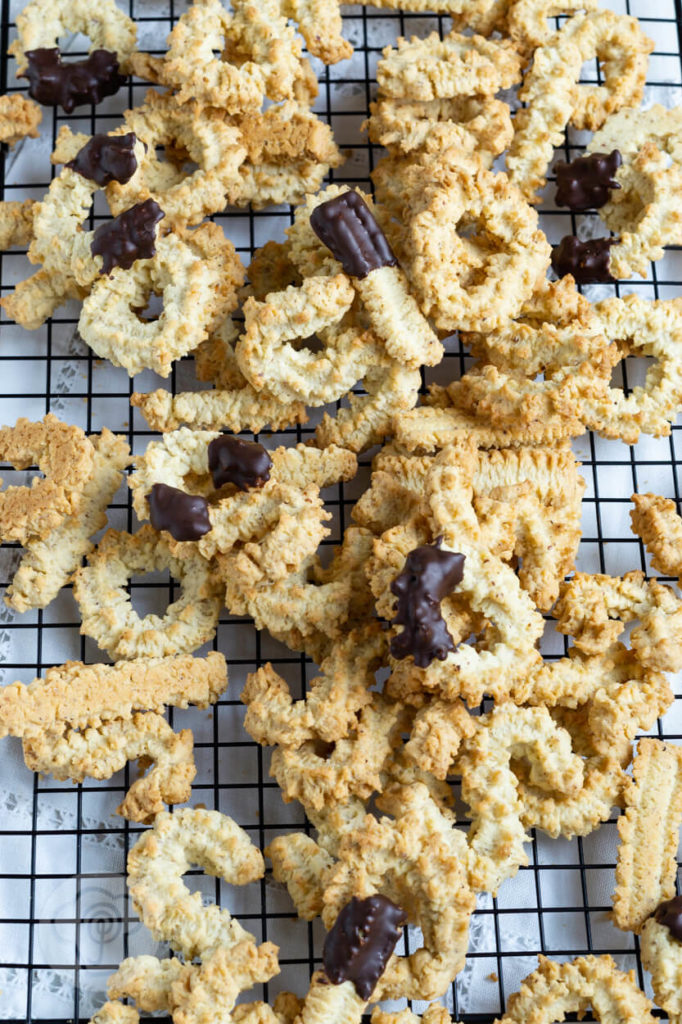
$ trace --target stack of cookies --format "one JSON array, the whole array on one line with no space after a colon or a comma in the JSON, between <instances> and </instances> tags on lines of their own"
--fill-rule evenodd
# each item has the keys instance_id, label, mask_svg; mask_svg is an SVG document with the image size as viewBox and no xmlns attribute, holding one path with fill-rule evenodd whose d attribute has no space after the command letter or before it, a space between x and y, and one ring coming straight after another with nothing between
<instances>
[{"instance_id":1,"label":"stack of cookies","mask_svg":"<svg viewBox=\"0 0 682 1024\"><path fill-rule=\"evenodd\" d=\"M384 49L364 129L386 152L372 172L375 195L323 180L343 159L330 128L313 111L317 80L303 49L328 65L351 56L335 0L194 1L174 26L161 57L138 50L135 23L110 0L30 0L11 48L32 100L16 94L0 99L0 137L10 144L37 133L41 104L71 110L113 96L131 74L157 86L110 131L89 136L61 127L51 160L60 168L41 202L0 203L0 242L25 246L37 270L1 300L5 314L27 329L37 329L68 299L81 302L78 331L94 353L133 375L149 369L165 379L188 356L204 389L132 393L131 401L158 435L138 455L108 429L92 436L49 415L0 429L0 458L19 470L37 464L45 478L0 494L0 539L25 548L5 601L16 613L45 608L66 584L72 586L82 630L113 663L70 662L0 691L0 734L21 737L26 766L61 780L106 779L134 759L143 767L117 812L147 826L128 857L128 882L134 908L149 931L179 956L127 958L108 982L108 999L92 1024L136 1024L140 1013L163 1011L178 1024L352 1024L382 1000L440 1001L464 966L477 893L494 893L528 861L529 829L563 837L586 836L624 807L613 921L638 934L658 1005L682 1020L682 903L674 897L676 839L682 816L682 755L659 740L632 745L674 702L667 674L682 670L682 603L675 589L633 570L620 577L576 572L584 483L570 441L589 430L626 444L668 435L682 404L682 300L615 297L592 303L578 287L642 274L682 237L682 108L640 110L651 43L635 17L597 8L593 0L435 0L453 28ZM312 828L276 837L262 853L231 817L199 807L165 808L190 801L196 769L191 730L173 731L164 710L215 704L229 683L224 653L196 654L211 641L225 607L319 667L300 700L270 663L250 674L243 691L246 733L272 752L271 770L285 801L299 801ZM236 886L264 877L265 855L301 919L321 919L328 933L307 994L236 1005L241 993L279 973L278 947L255 939L227 910L190 892L181 877L194 864ZM651 1001L608 955L559 964L543 958L497 1024L553 1021L589 1008L603 1022L653 1022ZM633 494L632 527L665 577L682 578L682 520L667 496ZM233 207L281 205L295 205L285 241L267 241L247 267L211 216ZM548 186L570 211L598 211L611 236L548 242L536 210ZM320 555L331 533L325 489L353 480L367 451L372 471L329 558ZM138 615L127 588L134 574L168 571L181 590L163 615ZM423 371L440 365L456 334L475 361L464 374L424 389ZM235 435L302 426L315 409L324 410L307 442L278 446ZM125 478L138 523L133 532L107 529L107 507ZM613 369L629 355L653 357L643 386L627 391L612 382ZM567 127L593 133L585 155L548 171ZM65 64L56 43L68 32L83 32L93 45L86 60ZM568 642L566 656L545 662L539 650L547 615ZM412 1011L386 1012L375 1006L372 1024L416 1024ZM604 76L599 85L580 82L582 64L596 57ZM457 827L453 784L468 809L468 830ZM86 230L94 202L106 202L110 216ZM445 1024L449 1013L435 1001L420 1019ZM159 316L144 316L153 296L162 297Z\"/></svg>"}]
</instances>

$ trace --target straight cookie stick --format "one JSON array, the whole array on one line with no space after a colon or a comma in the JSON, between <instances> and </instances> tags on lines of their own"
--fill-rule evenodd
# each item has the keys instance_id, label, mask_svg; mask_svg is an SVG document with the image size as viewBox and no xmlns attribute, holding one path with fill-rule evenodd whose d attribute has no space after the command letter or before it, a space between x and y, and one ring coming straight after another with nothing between
<instances>
[{"instance_id":1,"label":"straight cookie stick","mask_svg":"<svg viewBox=\"0 0 682 1024\"><path fill-rule=\"evenodd\" d=\"M126 717L139 710L163 711L165 706L186 707L190 704L203 708L215 702L227 686L227 668L223 654L211 652L204 658L194 658L188 655L126 661L111 665L70 662L48 670L43 678L38 678L28 685L17 682L0 689L0 738L9 735L21 737L24 733L53 726L57 720L68 722L73 728L82 728L93 722Z\"/></svg>"},{"instance_id":2,"label":"straight cookie stick","mask_svg":"<svg viewBox=\"0 0 682 1024\"><path fill-rule=\"evenodd\" d=\"M676 857L679 827L682 822L682 748L653 739L641 739L633 766L633 779L625 791L626 814L617 821L620 840L616 870L616 889L613 901L613 919L619 928L639 933L648 918L662 902L674 896L677 866Z\"/></svg>"}]
</instances>

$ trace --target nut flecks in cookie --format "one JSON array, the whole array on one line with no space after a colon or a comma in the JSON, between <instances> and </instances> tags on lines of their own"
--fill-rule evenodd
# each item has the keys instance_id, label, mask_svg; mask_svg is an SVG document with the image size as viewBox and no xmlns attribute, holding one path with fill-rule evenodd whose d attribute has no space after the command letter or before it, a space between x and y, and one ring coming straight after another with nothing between
<instances>
[{"instance_id":1,"label":"nut flecks in cookie","mask_svg":"<svg viewBox=\"0 0 682 1024\"><path fill-rule=\"evenodd\" d=\"M398 262L386 238L363 199L356 192L348 191L316 207L311 214L310 223L315 233L341 263L345 272L351 276L362 279L372 271L387 266L397 266Z\"/></svg>"},{"instance_id":2,"label":"nut flecks in cookie","mask_svg":"<svg viewBox=\"0 0 682 1024\"><path fill-rule=\"evenodd\" d=\"M600 283L613 283L615 279L610 272L610 248L617 240L613 238L597 238L582 242L575 236L569 235L564 237L560 243L552 249L551 266L560 278L570 273L577 284Z\"/></svg>"},{"instance_id":3,"label":"nut flecks in cookie","mask_svg":"<svg viewBox=\"0 0 682 1024\"><path fill-rule=\"evenodd\" d=\"M668 928L672 937L682 943L682 896L678 895L672 899L665 901L658 906L654 914L654 918L658 923L663 925Z\"/></svg>"},{"instance_id":4,"label":"nut flecks in cookie","mask_svg":"<svg viewBox=\"0 0 682 1024\"><path fill-rule=\"evenodd\" d=\"M149 497L150 517L152 525L158 530L167 530L176 541L188 541L197 540L212 529L208 513L208 503L203 496L188 494L180 489L160 483L153 485Z\"/></svg>"},{"instance_id":5,"label":"nut flecks in cookie","mask_svg":"<svg viewBox=\"0 0 682 1024\"><path fill-rule=\"evenodd\" d=\"M402 909L383 895L374 895L364 899L352 898L339 914L325 941L323 952L323 964L326 975L333 984L337 985L349 980L353 982L357 992L364 1000L369 999L400 937L402 927L408 918Z\"/></svg>"},{"instance_id":6,"label":"nut flecks in cookie","mask_svg":"<svg viewBox=\"0 0 682 1024\"><path fill-rule=\"evenodd\" d=\"M391 624L405 626L403 632L391 640L391 654L398 659L413 655L416 666L426 668L434 658L445 661L448 651L454 650L454 644L440 610L440 602L462 580L465 555L441 549L439 541L435 544L416 547L407 557L404 570L391 584L391 590L398 598L398 611Z\"/></svg>"},{"instance_id":7,"label":"nut flecks in cookie","mask_svg":"<svg viewBox=\"0 0 682 1024\"><path fill-rule=\"evenodd\" d=\"M134 176L138 166L134 151L134 147L137 140L135 133L131 132L120 136L111 136L105 133L94 135L88 142L66 166L102 187L114 181L124 185Z\"/></svg>"},{"instance_id":8,"label":"nut flecks in cookie","mask_svg":"<svg viewBox=\"0 0 682 1024\"><path fill-rule=\"evenodd\" d=\"M116 266L129 270L137 259L149 259L156 254L156 225L165 215L157 203L152 199L147 199L102 225L94 233L91 249L93 255L101 255L103 259L103 273L109 275Z\"/></svg>"},{"instance_id":9,"label":"nut flecks in cookie","mask_svg":"<svg viewBox=\"0 0 682 1024\"><path fill-rule=\"evenodd\" d=\"M272 460L266 449L260 444L228 435L223 435L208 443L208 463L216 489L227 483L233 483L241 490L262 487L270 478L270 471L272 467Z\"/></svg>"},{"instance_id":10,"label":"nut flecks in cookie","mask_svg":"<svg viewBox=\"0 0 682 1024\"><path fill-rule=\"evenodd\" d=\"M50 106L61 105L65 113L71 113L75 107L88 103L98 104L103 98L116 94L125 81L125 77L119 74L119 63L116 54L104 49L93 50L85 60L63 64L57 47L26 51L28 69L18 77L29 78L29 95L40 103Z\"/></svg>"},{"instance_id":11,"label":"nut flecks in cookie","mask_svg":"<svg viewBox=\"0 0 682 1024\"><path fill-rule=\"evenodd\" d=\"M599 208L609 201L611 191L622 187L613 177L623 161L620 152L616 148L610 153L595 153L575 159L571 163L561 162L556 165L557 190L555 199L558 206L565 206L576 212Z\"/></svg>"}]
</instances>

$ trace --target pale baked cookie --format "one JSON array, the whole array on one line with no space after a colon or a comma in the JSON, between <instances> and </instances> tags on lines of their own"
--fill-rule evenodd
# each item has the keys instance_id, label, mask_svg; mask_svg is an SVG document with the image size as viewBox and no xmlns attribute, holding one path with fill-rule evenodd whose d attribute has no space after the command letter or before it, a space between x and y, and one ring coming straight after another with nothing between
<instances>
[{"instance_id":1,"label":"pale baked cookie","mask_svg":"<svg viewBox=\"0 0 682 1024\"><path fill-rule=\"evenodd\" d=\"M433 318L438 328L448 332L457 329L487 331L496 329L518 313L534 291L549 265L550 251L548 243L539 228L537 216L504 174L492 174L475 159L452 148L442 155L423 154L406 173L408 184L405 225L400 248L405 253L407 274L425 314Z\"/></svg>"},{"instance_id":2,"label":"pale baked cookie","mask_svg":"<svg viewBox=\"0 0 682 1024\"><path fill-rule=\"evenodd\" d=\"M189 959L205 956L218 949L226 951L244 941L254 942L253 938L226 909L216 905L202 906L201 894L190 892L181 878L194 863L232 885L245 885L262 877L265 869L262 856L249 837L232 819L215 811L187 808L171 814L165 812L157 816L153 828L143 833L129 853L127 864L129 890L135 909L157 940L166 942ZM261 950L264 954L276 948L267 943Z\"/></svg>"},{"instance_id":3,"label":"pale baked cookie","mask_svg":"<svg viewBox=\"0 0 682 1024\"><path fill-rule=\"evenodd\" d=\"M558 728L545 708L513 708L502 706L476 720L476 729L471 738L465 740L455 763L455 771L462 779L462 798L470 809L471 825L467 838L469 852L467 863L469 883L474 890L496 893L501 883L516 874L519 867L529 863L523 845L529 840L522 823L523 799L517 790L517 778L511 766L511 758L530 762L529 780L537 788L579 799L583 781L583 763L572 749L571 737L565 730Z\"/></svg>"},{"instance_id":4,"label":"pale baked cookie","mask_svg":"<svg viewBox=\"0 0 682 1024\"><path fill-rule=\"evenodd\" d=\"M32 101L19 93L5 95L0 97L0 141L6 143L12 148L17 142L26 137L35 138L39 136L38 127L42 119L42 110Z\"/></svg>"},{"instance_id":5,"label":"pale baked cookie","mask_svg":"<svg viewBox=\"0 0 682 1024\"><path fill-rule=\"evenodd\" d=\"M460 695L473 705L479 704L484 692L499 697L505 696L516 675L524 675L539 658L534 643L543 630L542 619L527 594L522 590L514 571L487 547L472 504L473 494L472 481L476 463L475 450L470 442L463 442L444 451L434 459L426 481L424 511L431 525L432 538L442 537L442 551L462 558L458 581L437 596L441 599L453 590L465 601L467 610L485 618L483 633L474 644L462 643L447 632L445 621L428 621L421 630L406 603L405 618L394 595L403 593L397 586L396 569L405 569L404 541L400 538L400 528L388 531L375 543L373 560L368 564L368 573L380 616L394 621L396 606L405 626L403 638L393 629L392 654L393 675L409 688L426 689L449 701ZM439 549L433 545L415 548L435 561ZM471 634L470 629L463 632L462 641ZM397 545L397 557L391 554ZM420 651L424 640L427 649Z\"/></svg>"},{"instance_id":6,"label":"pale baked cookie","mask_svg":"<svg viewBox=\"0 0 682 1024\"><path fill-rule=\"evenodd\" d=\"M79 331L82 338L98 355L106 357L115 365L124 367L131 377L147 367L165 378L170 374L172 363L197 347L237 304L237 290L243 281L243 267L234 247L217 224L207 223L192 231L180 230L159 239L152 258L138 260L129 270L116 266L111 274L96 281L84 302L79 322ZM161 294L164 308L157 319L145 320L137 311L145 310L151 294Z\"/></svg>"},{"instance_id":7,"label":"pale baked cookie","mask_svg":"<svg viewBox=\"0 0 682 1024\"><path fill-rule=\"evenodd\" d=\"M522 54L529 56L549 39L552 31L547 21L563 14L571 14L581 11L589 12L598 9L597 0L511 0L505 18L506 23L505 27L512 40Z\"/></svg>"},{"instance_id":8,"label":"pale baked cookie","mask_svg":"<svg viewBox=\"0 0 682 1024\"><path fill-rule=\"evenodd\" d=\"M267 629L272 636L294 650L303 650L319 664L332 653L331 644L344 636L352 626L366 621L373 608L373 600L364 568L372 552L372 536L367 530L351 526L345 530L342 544L335 549L330 563L323 568L316 553L304 559L298 569L282 579L266 578L245 549L216 557L217 568L225 583L225 603L233 614L250 616L258 629Z\"/></svg>"},{"instance_id":9,"label":"pale baked cookie","mask_svg":"<svg viewBox=\"0 0 682 1024\"><path fill-rule=\"evenodd\" d=\"M614 643L605 652L588 655L575 646L570 648L568 657L544 662L515 684L510 695L516 703L557 709L556 719L579 730L580 740L597 755L615 758L623 765L631 758L631 745L637 734L652 728L674 701L673 692L664 674L642 664L636 652L619 643Z\"/></svg>"},{"instance_id":10,"label":"pale baked cookie","mask_svg":"<svg viewBox=\"0 0 682 1024\"><path fill-rule=\"evenodd\" d=\"M35 679L31 684L15 683L4 686L0 692L0 738L8 735L21 737L30 732L46 731L57 722L81 729L92 723L132 717L134 711L162 712L166 706L185 708L191 704L204 709L214 703L227 687L227 671L224 655L211 651L205 658L194 658L188 655L124 661L111 665L72 662L47 670L44 677Z\"/></svg>"},{"instance_id":11,"label":"pale baked cookie","mask_svg":"<svg viewBox=\"0 0 682 1024\"><path fill-rule=\"evenodd\" d=\"M196 0L180 18L168 37L168 52L157 68L162 83L173 88L180 102L194 98L204 105L222 108L233 114L249 108L259 108L265 96L277 100L293 97L297 83L306 75L302 67L301 47L275 0L257 4L247 0L238 0L233 6L233 14L228 13L218 0Z\"/></svg>"},{"instance_id":12,"label":"pale baked cookie","mask_svg":"<svg viewBox=\"0 0 682 1024\"><path fill-rule=\"evenodd\" d=\"M135 535L109 530L88 558L88 564L74 575L73 590L82 615L81 633L92 637L113 658L164 657L173 654L191 652L214 637L221 606L219 581L212 577L208 563L198 553L179 558L173 556L166 541L150 525L143 525ZM132 575L168 569L182 587L182 595L169 606L163 617L150 614L141 619L133 609L129 595L124 588Z\"/></svg>"},{"instance_id":13,"label":"pale baked cookie","mask_svg":"<svg viewBox=\"0 0 682 1024\"><path fill-rule=\"evenodd\" d=\"M105 195L114 216L121 213L136 203L151 197L162 207L168 223L181 226L198 224L206 216L224 210L228 192L238 180L239 169L247 154L239 129L228 124L221 111L201 107L196 101L178 104L170 94L162 95L150 89L140 106L124 111L124 124L116 130L117 134L133 133L143 144L136 173L126 182L111 180L105 188ZM87 135L72 132L65 124L60 130L51 159L53 163L68 163L89 140ZM182 166L190 161L198 168L189 174ZM168 159L160 160L158 150L165 150Z\"/></svg>"},{"instance_id":14,"label":"pale baked cookie","mask_svg":"<svg viewBox=\"0 0 682 1024\"><path fill-rule=\"evenodd\" d=\"M27 68L27 51L56 48L60 38L68 33L81 33L87 36L91 43L91 50L104 49L117 55L123 72L128 70L130 59L136 50L137 30L135 22L120 10L114 0L98 0L97 4L89 0L31 0L16 17L18 37L10 46L9 51L16 59L18 75Z\"/></svg>"},{"instance_id":15,"label":"pale baked cookie","mask_svg":"<svg viewBox=\"0 0 682 1024\"><path fill-rule=\"evenodd\" d=\"M336 144L330 127L311 111L306 102L289 100L279 104L273 104L262 112L246 112L231 119L239 131L247 152L246 158L239 168L237 179L228 190L228 203L238 206L250 204L256 209L272 204L290 203L297 204L303 201L306 194L318 192L330 168L340 166L344 158Z\"/></svg>"},{"instance_id":16,"label":"pale baked cookie","mask_svg":"<svg viewBox=\"0 0 682 1024\"><path fill-rule=\"evenodd\" d=\"M492 331L483 333L463 332L462 341L480 363L492 364L504 372L532 377L539 373L552 372L566 365L579 366L591 357L599 355L608 345L603 325L595 307L578 291L572 277L568 275L555 282L543 280L514 318Z\"/></svg>"},{"instance_id":17,"label":"pale baked cookie","mask_svg":"<svg viewBox=\"0 0 682 1024\"><path fill-rule=\"evenodd\" d=\"M27 733L23 737L23 752L26 765L32 771L48 774L61 781L68 779L78 784L87 777L101 780L110 778L130 761L142 759L149 770L132 784L116 812L129 820L148 823L169 804L182 803L190 798L192 782L196 773L193 755L193 736L188 728L176 734L162 717L153 712L135 713L130 719L115 719L79 730L67 726Z\"/></svg>"},{"instance_id":18,"label":"pale baked cookie","mask_svg":"<svg viewBox=\"0 0 682 1024\"><path fill-rule=\"evenodd\" d=\"M620 839L616 869L616 888L613 899L613 920L619 928L639 934L652 914L663 901L671 899L676 891L677 862L676 858L680 825L682 821L682 748L653 739L644 738L639 741L632 776L625 789L625 814L617 820Z\"/></svg>"},{"instance_id":19,"label":"pale baked cookie","mask_svg":"<svg viewBox=\"0 0 682 1024\"><path fill-rule=\"evenodd\" d=\"M82 559L93 547L90 538L107 523L106 509L122 481L123 471L130 461L129 445L104 427L101 435L90 438L94 448L92 469L83 490L78 509L42 539L28 538L24 545L26 550L6 592L5 603L18 612L24 612L32 608L44 608L50 603L80 565Z\"/></svg>"},{"instance_id":20,"label":"pale baked cookie","mask_svg":"<svg viewBox=\"0 0 682 1024\"><path fill-rule=\"evenodd\" d=\"M363 123L372 141L402 155L423 148L430 152L441 152L454 146L478 156L486 167L491 167L494 158L505 150L511 140L513 128L507 104L489 96L458 96L422 101L398 97L392 98L380 96L376 102L370 104L370 118ZM406 161L388 157L380 159L371 176L376 188L377 202L390 208L394 203L394 193L399 193L403 174L408 165Z\"/></svg>"},{"instance_id":21,"label":"pale baked cookie","mask_svg":"<svg viewBox=\"0 0 682 1024\"><path fill-rule=\"evenodd\" d=\"M612 958L607 955L596 957L591 955L563 963L558 963L539 955L540 966L523 980L520 990L509 998L506 1013L494 1024L527 1024L531 1021L546 1024L563 1019L567 1013L576 1011L581 1013L591 1006L596 1018L605 1024L654 1024L653 1005L636 985L633 970L626 974L618 970Z\"/></svg>"},{"instance_id":22,"label":"pale baked cookie","mask_svg":"<svg viewBox=\"0 0 682 1024\"><path fill-rule=\"evenodd\" d=\"M19 418L14 427L0 427L0 459L9 463L16 469L25 469L34 464L45 474L44 478L35 478L30 486L9 486L0 496L1 536L3 541L18 541L22 543L30 539L44 539L69 516L76 514L82 502L84 490L93 470L95 448L80 428L63 423L49 412L39 423Z\"/></svg>"},{"instance_id":23,"label":"pale baked cookie","mask_svg":"<svg viewBox=\"0 0 682 1024\"><path fill-rule=\"evenodd\" d=\"M473 478L473 505L488 544L505 560L518 559L520 581L541 610L548 610L556 600L560 583L573 566L580 538L581 500L585 485L578 472L578 465L568 447L479 451ZM419 513L419 507L426 495L426 478L432 463L432 458L399 454L387 446L374 458L371 484L353 508L353 518L361 525L380 533Z\"/></svg>"},{"instance_id":24,"label":"pale baked cookie","mask_svg":"<svg viewBox=\"0 0 682 1024\"><path fill-rule=\"evenodd\" d=\"M0 299L0 304L9 318L29 330L37 329L61 306L71 299L82 300L87 294L87 289L79 285L71 273L40 270L24 281L18 283L12 292ZM33 226L31 222L30 235L26 235L26 242L33 240Z\"/></svg>"},{"instance_id":25,"label":"pale baked cookie","mask_svg":"<svg viewBox=\"0 0 682 1024\"><path fill-rule=\"evenodd\" d=\"M600 574L577 573L561 589L560 598L554 610L558 631L572 636L576 647L588 655L606 652L618 639L626 624L636 620L640 623L630 633L629 640L631 647L643 665L654 670L677 671L682 667L682 603L671 588L652 580L646 581L642 571L631 571L619 579Z\"/></svg>"},{"instance_id":26,"label":"pale baked cookie","mask_svg":"<svg viewBox=\"0 0 682 1024\"><path fill-rule=\"evenodd\" d=\"M668 1015L670 1024L679 1024L682 1012L682 1003L680 999L680 982L682 978L682 946L679 939L679 931L675 926L675 919L679 912L679 897L662 904L656 914L645 922L641 932L640 945L642 964L651 974L651 982L656 1001ZM670 915L665 914L669 907ZM664 914L659 921L659 914Z\"/></svg>"},{"instance_id":27,"label":"pale baked cookie","mask_svg":"<svg viewBox=\"0 0 682 1024\"><path fill-rule=\"evenodd\" d=\"M510 179L530 202L538 202L537 193L545 184L545 175L555 147L560 145L566 125L570 123L576 128L594 130L602 126L609 115L622 107L636 105L641 99L646 76L647 57L655 44L643 34L637 18L616 14L609 10L599 10L571 17L535 51L533 64L518 95L527 105L517 113L514 124L515 132L506 162ZM596 57L600 59L604 77L604 85L577 84L583 63Z\"/></svg>"},{"instance_id":28,"label":"pale baked cookie","mask_svg":"<svg viewBox=\"0 0 682 1024\"><path fill-rule=\"evenodd\" d=\"M145 394L134 392L131 398L131 405L140 409L151 429L159 432L174 431L183 425L202 430L215 430L226 429L236 433L246 429L257 433L269 424L274 431L306 422L307 418L304 404L299 401L285 402L273 396L265 389L258 391L247 381L238 366L234 348L239 333L231 318L227 317L214 333L194 350L197 375L200 380L212 380L215 388L207 391L173 393L161 389Z\"/></svg>"},{"instance_id":29,"label":"pale baked cookie","mask_svg":"<svg viewBox=\"0 0 682 1024\"><path fill-rule=\"evenodd\" d=\"M389 355L406 366L436 365L443 356L442 345L421 312L411 292L407 279L377 221L382 214L361 191L333 185L315 196L308 196L305 203L296 211L294 223L288 231L291 260L303 278L320 276L333 283L343 276L359 297L369 326L383 341Z\"/></svg>"},{"instance_id":30,"label":"pale baked cookie","mask_svg":"<svg viewBox=\"0 0 682 1024\"><path fill-rule=\"evenodd\" d=\"M680 244L682 240L682 221L676 200L682 185L682 107L667 109L658 104L645 111L627 107L611 116L586 147L588 153L619 151L623 161L614 178L621 188L612 191L608 201L599 211L608 228L618 237L609 251L609 270L615 278L627 278L636 273L646 277L650 263L664 256L664 246Z\"/></svg>"},{"instance_id":31,"label":"pale baked cookie","mask_svg":"<svg viewBox=\"0 0 682 1024\"><path fill-rule=\"evenodd\" d=\"M279 971L277 960L277 947L268 942L256 948L253 938L249 938L228 948L218 948L203 959L201 963L182 962L176 958L160 960L148 954L126 959L108 980L108 993L111 999L131 998L144 1014L162 1011L176 1021L186 1024L202 1024L208 1019L237 1020L235 1002L240 993L268 980ZM254 1018L244 1017L245 1024L283 1024L279 1017L262 1010L262 1004L244 1004L254 1009ZM115 1006L128 1009L121 1004L108 1002L105 1006ZM106 1024L112 1019L105 1016Z\"/></svg>"},{"instance_id":32,"label":"pale baked cookie","mask_svg":"<svg viewBox=\"0 0 682 1024\"><path fill-rule=\"evenodd\" d=\"M652 557L652 567L664 575L676 577L682 576L682 520L677 514L675 501L661 497L651 493L645 494L634 494L631 499L635 507L630 513L633 532L640 536L647 550Z\"/></svg>"},{"instance_id":33,"label":"pale baked cookie","mask_svg":"<svg viewBox=\"0 0 682 1024\"><path fill-rule=\"evenodd\" d=\"M151 514L155 525L171 534L171 549L181 556L186 550L194 558L194 551L208 559L228 553L238 545L249 562L248 583L281 580L298 571L328 531L323 522L330 518L319 495L320 488L354 477L358 462L352 453L336 446L320 450L300 444L293 448L280 447L270 454L260 445L213 432L194 431L182 428L165 436L161 442L151 444L130 479L134 506L141 519ZM157 488L165 488L166 498L194 503L189 516L173 513L172 501L165 518L154 511L153 505L162 498ZM186 533L182 531L188 525L199 527ZM182 543L197 540L197 545Z\"/></svg>"},{"instance_id":34,"label":"pale baked cookie","mask_svg":"<svg viewBox=\"0 0 682 1024\"><path fill-rule=\"evenodd\" d=\"M0 203L0 249L5 250L15 246L28 246L33 238L33 213L35 202L31 199L23 201L9 201Z\"/></svg>"},{"instance_id":35,"label":"pale baked cookie","mask_svg":"<svg viewBox=\"0 0 682 1024\"><path fill-rule=\"evenodd\" d=\"M111 180L111 176L104 171L104 149L92 161L92 167L87 167L88 175L77 168L84 165L64 166L60 174L53 179L45 197L34 209L34 236L28 253L31 263L41 263L48 273L69 274L84 288L88 288L102 270L103 260L92 248L95 232L80 230L90 211L94 196L101 188L101 171ZM105 137L110 145L125 149L128 157L125 166L119 163L117 171L120 176L133 177L137 174L144 154L144 145L134 137L122 135L120 131ZM76 136L78 150L73 155L75 159L82 149L81 142L88 142L87 137Z\"/></svg>"},{"instance_id":36,"label":"pale baked cookie","mask_svg":"<svg viewBox=\"0 0 682 1024\"><path fill-rule=\"evenodd\" d=\"M520 58L514 46L507 40L487 40L480 36L466 36L453 32L441 39L438 33L432 33L426 38L398 39L397 48L385 47L377 67L377 82L382 93L386 96L425 101L458 96L492 95L515 84L521 79Z\"/></svg>"},{"instance_id":37,"label":"pale baked cookie","mask_svg":"<svg viewBox=\"0 0 682 1024\"><path fill-rule=\"evenodd\" d=\"M382 794L378 805L392 817L363 816L341 836L337 861L325 875L323 921L328 928L336 918L340 908L353 896L361 897L379 891L407 909L410 921L421 927L424 945L407 956L393 954L372 998L377 1001L390 998L434 999L442 994L463 965L468 943L468 924L476 901L467 881L467 843L465 835L453 827L455 816L434 801L425 785L416 782L409 786L392 786Z\"/></svg>"}]
</instances>

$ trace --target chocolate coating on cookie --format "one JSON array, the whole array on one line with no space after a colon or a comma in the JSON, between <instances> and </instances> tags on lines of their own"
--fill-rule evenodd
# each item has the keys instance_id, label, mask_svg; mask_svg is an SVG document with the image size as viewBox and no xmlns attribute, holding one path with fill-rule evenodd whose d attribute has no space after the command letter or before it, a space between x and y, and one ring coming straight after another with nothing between
<instances>
[{"instance_id":1,"label":"chocolate coating on cookie","mask_svg":"<svg viewBox=\"0 0 682 1024\"><path fill-rule=\"evenodd\" d=\"M664 902L659 905L653 915L655 920L660 924L668 928L672 937L676 940L682 943L682 895L678 895L672 899Z\"/></svg>"},{"instance_id":2,"label":"chocolate coating on cookie","mask_svg":"<svg viewBox=\"0 0 682 1024\"><path fill-rule=\"evenodd\" d=\"M103 259L103 273L108 274L117 266L128 270L137 259L145 259L153 257L156 252L156 225L166 215L152 198L135 205L110 221L95 230L91 246L92 255L101 255Z\"/></svg>"},{"instance_id":3,"label":"chocolate coating on cookie","mask_svg":"<svg viewBox=\"0 0 682 1024\"><path fill-rule=\"evenodd\" d=\"M333 984L340 984L348 980L352 981L359 996L364 1000L368 1000L381 976L401 934L401 929L407 920L405 911L383 895L374 895L361 900L354 897L340 912L325 941L322 958L324 973Z\"/></svg>"},{"instance_id":4,"label":"chocolate coating on cookie","mask_svg":"<svg viewBox=\"0 0 682 1024\"><path fill-rule=\"evenodd\" d=\"M269 480L272 460L266 449L260 444L228 435L223 435L210 442L208 449L208 462L215 488L219 488L227 483L233 483L241 490L261 487Z\"/></svg>"},{"instance_id":5,"label":"chocolate coating on cookie","mask_svg":"<svg viewBox=\"0 0 682 1024\"><path fill-rule=\"evenodd\" d=\"M576 212L600 208L609 200L611 191L621 187L614 177L615 173L622 163L622 158L619 150L613 150L610 154L594 153L576 159L570 163L560 162L556 165L557 190L555 200L558 206L565 206Z\"/></svg>"},{"instance_id":6,"label":"chocolate coating on cookie","mask_svg":"<svg viewBox=\"0 0 682 1024\"><path fill-rule=\"evenodd\" d=\"M43 105L53 106L60 105L66 113L71 113L75 107L88 103L97 104L104 98L116 94L126 80L119 72L119 63L116 53L103 49L93 50L86 59L65 64L62 63L60 51L56 48L42 48L26 51L28 67L19 77L26 77L29 81L29 95Z\"/></svg>"},{"instance_id":7,"label":"chocolate coating on cookie","mask_svg":"<svg viewBox=\"0 0 682 1024\"><path fill-rule=\"evenodd\" d=\"M208 513L208 503L203 496L189 494L177 488L161 483L154 484L148 497L151 524L156 530L167 530L176 541L189 541L198 540L212 529Z\"/></svg>"},{"instance_id":8,"label":"chocolate coating on cookie","mask_svg":"<svg viewBox=\"0 0 682 1024\"><path fill-rule=\"evenodd\" d=\"M398 610L391 624L405 626L404 630L390 641L390 650L393 657L400 659L413 655L416 666L426 668L434 658L444 661L449 651L454 650L454 644L440 610L440 602L462 580L465 555L441 549L442 537L435 544L418 547L407 555L404 569L391 584L391 592L398 597Z\"/></svg>"},{"instance_id":9,"label":"chocolate coating on cookie","mask_svg":"<svg viewBox=\"0 0 682 1024\"><path fill-rule=\"evenodd\" d=\"M138 166L134 150L137 137L133 132L118 136L110 136L106 134L96 134L88 142L66 166L102 187L114 181L124 185L132 178Z\"/></svg>"},{"instance_id":10,"label":"chocolate coating on cookie","mask_svg":"<svg viewBox=\"0 0 682 1024\"><path fill-rule=\"evenodd\" d=\"M551 266L560 278L570 273L578 284L601 283L612 283L616 280L609 271L610 255L609 248L618 241L613 238L597 238L582 242L575 236L570 235L564 237L559 244L552 249Z\"/></svg>"},{"instance_id":11,"label":"chocolate coating on cookie","mask_svg":"<svg viewBox=\"0 0 682 1024\"><path fill-rule=\"evenodd\" d=\"M310 223L315 233L341 263L345 272L352 277L364 278L372 271L385 266L397 266L397 261L384 234L363 199L355 191L349 191L317 206L310 215Z\"/></svg>"}]
</instances>

